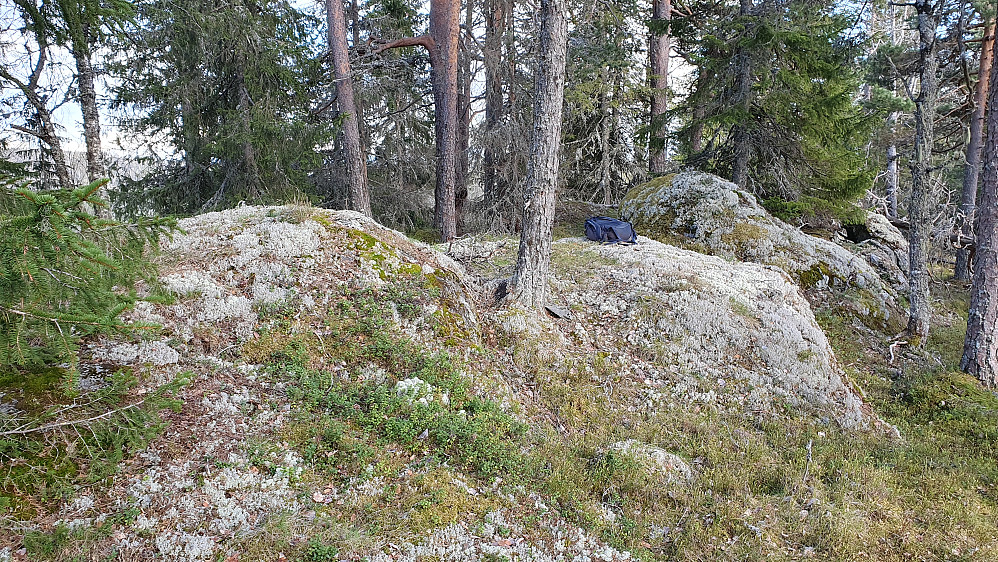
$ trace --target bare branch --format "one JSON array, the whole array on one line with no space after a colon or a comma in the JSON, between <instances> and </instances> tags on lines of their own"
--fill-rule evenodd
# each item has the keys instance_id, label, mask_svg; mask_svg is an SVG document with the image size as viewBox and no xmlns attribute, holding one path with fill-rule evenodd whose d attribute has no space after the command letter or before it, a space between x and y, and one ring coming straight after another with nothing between
<instances>
[{"instance_id":1,"label":"bare branch","mask_svg":"<svg viewBox=\"0 0 998 562\"><path fill-rule=\"evenodd\" d=\"M422 46L431 52L435 49L435 44L432 38L428 34L415 37L409 37L396 40L387 43L373 50L372 54L379 54L387 50L391 49L418 46Z\"/></svg>"}]
</instances>

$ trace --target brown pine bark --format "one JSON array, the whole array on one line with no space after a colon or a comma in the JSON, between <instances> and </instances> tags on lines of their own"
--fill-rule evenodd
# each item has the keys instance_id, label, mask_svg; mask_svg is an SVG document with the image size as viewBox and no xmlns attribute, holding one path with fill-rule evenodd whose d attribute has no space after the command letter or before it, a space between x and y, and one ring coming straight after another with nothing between
<instances>
[{"instance_id":1,"label":"brown pine bark","mask_svg":"<svg viewBox=\"0 0 998 562\"><path fill-rule=\"evenodd\" d=\"M937 74L939 63L936 54L937 45L935 33L939 18L931 0L916 0L917 26L919 37L919 66L920 78L919 94L915 99L915 125L914 156L911 163L912 191L909 202L909 249L910 269L909 276L910 300L909 319L906 331L911 344L918 347L924 346L929 332L931 315L927 263L927 250L930 225L929 207L930 173L934 132L933 128L938 94Z\"/></svg>"},{"instance_id":2,"label":"brown pine bark","mask_svg":"<svg viewBox=\"0 0 998 562\"><path fill-rule=\"evenodd\" d=\"M471 114L472 64L471 52L474 20L474 0L466 0L464 33L467 35L460 59L460 68L458 84L459 93L458 104L458 130L457 149L458 153L456 179L455 211L459 227L464 215L464 207L468 197L468 179L470 171L469 159Z\"/></svg>"},{"instance_id":3,"label":"brown pine bark","mask_svg":"<svg viewBox=\"0 0 998 562\"><path fill-rule=\"evenodd\" d=\"M662 33L652 33L649 38L650 78L650 85L652 90L650 111L651 127L649 158L649 171L654 174L664 174L667 170L667 162L665 146L667 131L665 120L665 114L668 108L668 85L670 38L670 33L666 31ZM661 26L667 25L671 18L671 0L652 0L652 21Z\"/></svg>"},{"instance_id":4,"label":"brown pine bark","mask_svg":"<svg viewBox=\"0 0 998 562\"><path fill-rule=\"evenodd\" d=\"M355 102L349 57L346 20L342 0L326 0L328 42L337 95L337 105L340 113L346 115L341 131L347 173L350 208L371 217L371 209L365 156L361 140L357 107Z\"/></svg>"},{"instance_id":5,"label":"brown pine bark","mask_svg":"<svg viewBox=\"0 0 998 562\"><path fill-rule=\"evenodd\" d=\"M978 232L975 254L968 325L961 364L963 370L981 380L984 385L994 388L998 386L998 112L990 111L987 120L987 139L984 150L983 188L978 209ZM998 89L994 85L998 79L998 65L993 65L989 74L992 84L988 96L988 105L992 108L998 107ZM998 47L998 43L992 42L992 50ZM987 79L982 75L979 80Z\"/></svg>"},{"instance_id":6,"label":"brown pine bark","mask_svg":"<svg viewBox=\"0 0 998 562\"><path fill-rule=\"evenodd\" d=\"M973 99L974 106L970 122L969 140L967 145L961 199L959 210L957 227L961 235L973 238L973 219L978 189L978 183L981 166L981 153L983 145L983 135L986 108L989 95L989 79L993 58L993 51L995 24L993 19L985 30L982 46L977 82ZM954 272L955 279L967 280L970 275L969 248L958 248Z\"/></svg>"},{"instance_id":7,"label":"brown pine bark","mask_svg":"<svg viewBox=\"0 0 998 562\"><path fill-rule=\"evenodd\" d=\"M458 90L457 84L460 7L460 0L431 0L430 8L429 35L397 40L377 48L376 53L389 49L414 46L422 46L428 50L430 56L432 87L434 99L436 159L436 178L434 224L440 230L442 242L452 240L456 235L456 210L455 205L456 183L458 114L457 108Z\"/></svg>"},{"instance_id":8,"label":"brown pine bark","mask_svg":"<svg viewBox=\"0 0 998 562\"><path fill-rule=\"evenodd\" d=\"M508 23L509 11L507 7L507 0L489 0L485 10L486 22L486 32L483 56L485 71L485 94L486 98L485 117L485 143L483 159L483 187L486 204L491 207L505 196L505 188L498 183L498 166L500 155L494 141L494 135L503 116L504 105L502 72L503 58L503 40Z\"/></svg>"},{"instance_id":9,"label":"brown pine bark","mask_svg":"<svg viewBox=\"0 0 998 562\"><path fill-rule=\"evenodd\" d=\"M452 240L456 235L456 210L455 205L457 153L457 128L458 124L457 105L458 46L459 40L460 0L431 0L429 32L434 46L430 51L435 109L436 158L435 223L440 230L442 242Z\"/></svg>"},{"instance_id":10,"label":"brown pine bark","mask_svg":"<svg viewBox=\"0 0 998 562\"><path fill-rule=\"evenodd\" d=\"M551 249L555 196L558 179L567 46L567 23L564 0L540 0L541 22L539 52L540 58L536 74L532 140L525 187L525 208L516 268L509 284L510 294L528 307L539 308L544 305Z\"/></svg>"}]
</instances>

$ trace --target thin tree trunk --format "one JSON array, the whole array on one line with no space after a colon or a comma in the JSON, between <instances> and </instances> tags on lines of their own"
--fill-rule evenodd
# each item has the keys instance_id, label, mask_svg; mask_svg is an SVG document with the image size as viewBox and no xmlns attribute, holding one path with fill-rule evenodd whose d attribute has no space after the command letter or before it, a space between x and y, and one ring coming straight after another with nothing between
<instances>
[{"instance_id":1,"label":"thin tree trunk","mask_svg":"<svg viewBox=\"0 0 998 562\"><path fill-rule=\"evenodd\" d=\"M969 141L967 146L962 189L961 202L959 209L957 227L962 235L969 238L973 238L973 219L978 189L978 182L981 165L981 154L987 102L989 95L989 79L993 58L993 48L995 27L993 19L985 31L981 51L978 79L973 97L974 107L971 117ZM970 275L969 248L962 247L957 250L954 274L955 279L967 280Z\"/></svg>"},{"instance_id":2,"label":"thin tree trunk","mask_svg":"<svg viewBox=\"0 0 998 562\"><path fill-rule=\"evenodd\" d=\"M533 133L525 187L525 208L516 268L510 282L510 293L526 306L540 308L544 305L548 270L550 262L555 196L558 179L567 46L567 23L564 0L541 0L540 58L536 75Z\"/></svg>"},{"instance_id":3,"label":"thin tree trunk","mask_svg":"<svg viewBox=\"0 0 998 562\"><path fill-rule=\"evenodd\" d=\"M666 26L664 33L652 32L649 39L650 79L652 89L650 115L650 126L649 171L654 174L664 174L667 169L667 161L665 145L668 128L665 122L665 115L668 108L668 78L669 68L670 34ZM665 27L671 19L671 0L652 0L652 22L659 26Z\"/></svg>"},{"instance_id":4,"label":"thin tree trunk","mask_svg":"<svg viewBox=\"0 0 998 562\"><path fill-rule=\"evenodd\" d=\"M95 74L89 56L89 50L82 47L73 46L73 54L77 69L77 79L79 91L79 101L82 113L87 162L88 180L93 181L106 177L107 173L101 149L101 130L95 85Z\"/></svg>"},{"instance_id":5,"label":"thin tree trunk","mask_svg":"<svg viewBox=\"0 0 998 562\"><path fill-rule=\"evenodd\" d=\"M252 101L245 83L245 77L241 69L238 76L239 100L238 108L241 114L244 138L243 143L243 165L248 184L249 191L248 198L252 201L260 195L261 180L255 152L252 142Z\"/></svg>"},{"instance_id":6,"label":"thin tree trunk","mask_svg":"<svg viewBox=\"0 0 998 562\"><path fill-rule=\"evenodd\" d=\"M66 189L73 188L70 175L62 145L55 128L55 123L43 97L38 93L39 81L47 63L47 45L42 44L39 49L38 58L27 82L23 82L8 72L4 67L0 65L0 77L13 84L24 96L34 111L37 128L33 129L14 125L12 128L26 134L33 136L43 143L42 150L48 153L52 160L59 187Z\"/></svg>"},{"instance_id":7,"label":"thin tree trunk","mask_svg":"<svg viewBox=\"0 0 998 562\"><path fill-rule=\"evenodd\" d=\"M919 93L915 100L915 125L914 156L911 164L912 182L912 191L909 203L910 310L907 331L911 344L918 347L924 346L929 332L931 314L927 264L927 249L930 226L929 205L930 174L932 167L933 128L938 92L937 78L938 62L936 54L936 32L938 18L931 0L916 0L917 26L919 37L919 60L920 80Z\"/></svg>"},{"instance_id":8,"label":"thin tree trunk","mask_svg":"<svg viewBox=\"0 0 998 562\"><path fill-rule=\"evenodd\" d=\"M601 94L600 107L600 113L602 120L600 131L600 153L599 176L598 191L602 193L604 204L609 204L611 199L610 192L610 137L612 126L610 114L609 116L609 95L605 92Z\"/></svg>"},{"instance_id":9,"label":"thin tree trunk","mask_svg":"<svg viewBox=\"0 0 998 562\"><path fill-rule=\"evenodd\" d=\"M358 2L357 0L351 0L351 8L350 12L352 25L351 26L353 45L357 49L360 44L360 16Z\"/></svg>"},{"instance_id":10,"label":"thin tree trunk","mask_svg":"<svg viewBox=\"0 0 998 562\"><path fill-rule=\"evenodd\" d=\"M887 149L886 193L887 205L887 215L892 218L897 218L898 202L897 196L899 175L898 174L898 161L899 157L896 144L892 142Z\"/></svg>"},{"instance_id":11,"label":"thin tree trunk","mask_svg":"<svg viewBox=\"0 0 998 562\"><path fill-rule=\"evenodd\" d=\"M484 195L487 206L492 207L505 196L505 189L501 189L498 180L498 161L500 157L496 142L495 133L503 116L503 82L501 70L503 55L503 40L508 20L506 5L507 0L490 0L486 9L486 31L484 53L486 106L485 111L485 144L483 160L483 185Z\"/></svg>"},{"instance_id":12,"label":"thin tree trunk","mask_svg":"<svg viewBox=\"0 0 998 562\"><path fill-rule=\"evenodd\" d=\"M336 84L337 103L340 113L346 115L341 129L348 180L348 189L350 208L371 217L371 209L365 156L361 141L357 106L355 102L349 57L346 20L342 0L326 0L328 44L332 61L333 76Z\"/></svg>"},{"instance_id":13,"label":"thin tree trunk","mask_svg":"<svg viewBox=\"0 0 998 562\"><path fill-rule=\"evenodd\" d=\"M463 221L464 207L468 197L469 156L470 144L472 71L472 58L471 53L474 21L473 17L474 9L474 0L466 0L464 33L468 35L464 42L463 55L460 62L458 112L459 119L458 126L458 153L456 183L455 211L459 225Z\"/></svg>"},{"instance_id":14,"label":"thin tree trunk","mask_svg":"<svg viewBox=\"0 0 998 562\"><path fill-rule=\"evenodd\" d=\"M737 100L745 112L741 123L735 126L732 132L734 157L732 167L732 182L745 189L748 182L748 172L751 155L749 121L749 111L751 107L752 65L752 56L744 46L739 51L737 58ZM740 0L740 15L744 17L750 15L753 10L753 0Z\"/></svg>"},{"instance_id":15,"label":"thin tree trunk","mask_svg":"<svg viewBox=\"0 0 998 562\"><path fill-rule=\"evenodd\" d=\"M966 336L960 368L981 380L984 385L994 388L998 386L998 112L990 111L988 117L983 178L983 187L978 213L978 234L976 243L970 307ZM987 102L992 109L998 107L998 88L991 86ZM998 65L993 65L989 74L991 83L998 81ZM992 49L998 47L998 43L992 42ZM988 79L981 75L980 80Z\"/></svg>"}]
</instances>

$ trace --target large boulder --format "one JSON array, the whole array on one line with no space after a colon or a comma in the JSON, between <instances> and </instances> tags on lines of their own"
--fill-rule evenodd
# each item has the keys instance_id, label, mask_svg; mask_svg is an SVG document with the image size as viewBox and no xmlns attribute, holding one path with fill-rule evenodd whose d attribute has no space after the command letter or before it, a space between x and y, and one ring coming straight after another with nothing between
<instances>
[{"instance_id":1,"label":"large boulder","mask_svg":"<svg viewBox=\"0 0 998 562\"><path fill-rule=\"evenodd\" d=\"M563 300L573 311L572 326L576 345L593 347L601 351L626 354L627 370L642 382L641 407L652 409L702 403L725 409L738 410L766 417L786 415L785 406L801 408L850 428L874 428L882 425L840 369L826 336L816 322L809 303L783 269L755 263L738 263L672 246L642 236L634 246L603 246L580 239L563 239L554 243L555 280L551 300ZM557 264L585 264L567 270Z\"/></svg>"},{"instance_id":2,"label":"large boulder","mask_svg":"<svg viewBox=\"0 0 998 562\"><path fill-rule=\"evenodd\" d=\"M866 259L829 240L809 235L769 214L752 195L739 189L736 185L711 174L687 171L676 175L661 177L634 188L625 197L620 206L621 216L635 224L640 233L663 241L734 260L760 263L780 267L803 289L845 289L851 294L840 302L868 325L889 332L901 331L906 314L898 302L898 293Z\"/></svg>"},{"instance_id":3,"label":"large boulder","mask_svg":"<svg viewBox=\"0 0 998 562\"><path fill-rule=\"evenodd\" d=\"M882 280L902 295L908 292L909 246L906 236L882 214L871 212L866 215L863 224L848 225L844 228L845 238L836 241L862 257L878 272Z\"/></svg>"}]
</instances>

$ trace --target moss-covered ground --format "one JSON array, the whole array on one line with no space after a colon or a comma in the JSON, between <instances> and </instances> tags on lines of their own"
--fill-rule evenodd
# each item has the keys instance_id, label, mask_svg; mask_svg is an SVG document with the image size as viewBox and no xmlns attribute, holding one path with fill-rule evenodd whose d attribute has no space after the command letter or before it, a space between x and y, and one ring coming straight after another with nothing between
<instances>
[{"instance_id":1,"label":"moss-covered ground","mask_svg":"<svg viewBox=\"0 0 998 562\"><path fill-rule=\"evenodd\" d=\"M966 314L965 290L946 284L935 285L936 324L925 353L905 349L834 308L816 311L844 369L874 411L900 430L901 440L880 434L847 432L790 407L778 419L690 404L650 411L631 411L639 383L619 376L623 354L567 348L554 355L544 339L489 335L494 328L483 324L481 341L443 314L439 281L413 269L384 275L385 284L376 288L339 287L326 304L305 314L295 299L262 313L258 336L241 348L241 360L264 365L261 375L283 387L294 418L267 438L245 444L248 448L292 447L306 462L298 484L300 499L312 506L306 517L274 512L253 533L233 538L226 547L242 560L301 560L306 562L361 558L405 542L418 542L436 529L460 522L473 526L495 509L504 509L532 533L542 535L551 516L570 523L641 560L953 560L998 561L998 397L956 370ZM96 526L25 536L24 544L33 560L70 560L138 515L124 512ZM686 459L695 475L690 482L674 481L642 469L635 460L608 447L626 438L652 444ZM560 277L573 278L587 266L561 244L552 262ZM552 515L523 500L532 491L554 510ZM417 378L427 384L412 392L398 390L398 382ZM732 302L733 313L744 313L744 304ZM358 250L374 249L358 237Z\"/></svg>"}]
</instances>

